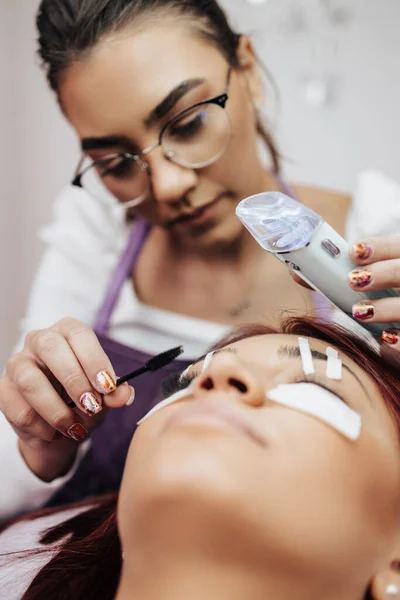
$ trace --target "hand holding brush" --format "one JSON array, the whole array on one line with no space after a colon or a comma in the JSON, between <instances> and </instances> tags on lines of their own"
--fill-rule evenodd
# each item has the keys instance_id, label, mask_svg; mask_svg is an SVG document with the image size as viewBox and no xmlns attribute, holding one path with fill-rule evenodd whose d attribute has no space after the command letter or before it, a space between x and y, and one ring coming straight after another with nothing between
<instances>
[{"instance_id":1,"label":"hand holding brush","mask_svg":"<svg viewBox=\"0 0 400 600\"><path fill-rule=\"evenodd\" d=\"M141 367L127 374L117 378L116 385L117 387L136 378L144 374L160 370L174 361L179 355L183 353L183 347L179 346L157 355L149 360ZM73 401L67 403L67 405L73 408L77 406Z\"/></svg>"}]
</instances>

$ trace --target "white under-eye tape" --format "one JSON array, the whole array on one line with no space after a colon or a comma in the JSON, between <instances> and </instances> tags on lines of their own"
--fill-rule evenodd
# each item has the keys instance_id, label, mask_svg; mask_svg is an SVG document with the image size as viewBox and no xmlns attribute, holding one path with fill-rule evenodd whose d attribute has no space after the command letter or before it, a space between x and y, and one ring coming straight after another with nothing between
<instances>
[{"instance_id":1,"label":"white under-eye tape","mask_svg":"<svg viewBox=\"0 0 400 600\"><path fill-rule=\"evenodd\" d=\"M299 337L298 340L303 369L305 375L314 374L315 372L312 356L308 339L306 338Z\"/></svg>"},{"instance_id":2,"label":"white under-eye tape","mask_svg":"<svg viewBox=\"0 0 400 600\"><path fill-rule=\"evenodd\" d=\"M189 365L181 374L179 378L179 380L181 380L187 375L188 375L189 372L193 365Z\"/></svg>"},{"instance_id":3,"label":"white under-eye tape","mask_svg":"<svg viewBox=\"0 0 400 600\"><path fill-rule=\"evenodd\" d=\"M191 385L183 390L177 392L168 398L160 402L147 413L142 419L138 421L137 425L141 424L150 417L156 413L164 408L181 400L189 395L191 390ZM209 352L205 357L203 362L202 371L203 372L207 369L210 363L215 352ZM181 375L180 379L189 372L191 366L189 366Z\"/></svg>"},{"instance_id":4,"label":"white under-eye tape","mask_svg":"<svg viewBox=\"0 0 400 600\"><path fill-rule=\"evenodd\" d=\"M205 357L202 368L202 373L208 368L212 360L213 354L214 356L215 351L208 353Z\"/></svg>"},{"instance_id":5,"label":"white under-eye tape","mask_svg":"<svg viewBox=\"0 0 400 600\"><path fill-rule=\"evenodd\" d=\"M326 375L329 379L340 380L342 379L342 362L339 358L339 352L329 346L326 351L327 358Z\"/></svg>"},{"instance_id":6,"label":"white under-eye tape","mask_svg":"<svg viewBox=\"0 0 400 600\"><path fill-rule=\"evenodd\" d=\"M329 425L346 437L351 440L355 440L359 438L361 430L361 416L347 405L336 395L316 384L303 382L295 384L282 384L275 388L266 392L266 398L286 407L300 411L315 417Z\"/></svg>"},{"instance_id":7,"label":"white under-eye tape","mask_svg":"<svg viewBox=\"0 0 400 600\"><path fill-rule=\"evenodd\" d=\"M190 394L191 385L183 390L177 392L168 398L160 402L149 411L142 419L138 421L137 425L141 424L150 417L159 411L168 406L179 401L184 398Z\"/></svg>"}]
</instances>

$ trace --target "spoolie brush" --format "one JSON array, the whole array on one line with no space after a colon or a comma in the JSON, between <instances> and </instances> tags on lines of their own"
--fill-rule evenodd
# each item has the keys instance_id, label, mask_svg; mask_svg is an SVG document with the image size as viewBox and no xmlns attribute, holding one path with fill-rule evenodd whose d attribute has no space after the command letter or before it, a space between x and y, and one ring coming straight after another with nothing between
<instances>
[{"instance_id":1,"label":"spoolie brush","mask_svg":"<svg viewBox=\"0 0 400 600\"><path fill-rule=\"evenodd\" d=\"M183 348L184 347L180 346L164 352L152 358L148 361L140 368L122 377L118 378L116 385L118 386L147 372L152 372L157 371L166 366L175 360L179 355L183 353Z\"/></svg>"}]
</instances>

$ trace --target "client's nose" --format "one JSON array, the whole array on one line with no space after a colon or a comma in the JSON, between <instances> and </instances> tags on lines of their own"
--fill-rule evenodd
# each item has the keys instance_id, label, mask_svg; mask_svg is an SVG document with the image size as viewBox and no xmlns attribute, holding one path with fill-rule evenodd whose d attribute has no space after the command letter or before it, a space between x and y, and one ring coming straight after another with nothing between
<instances>
[{"instance_id":1,"label":"client's nose","mask_svg":"<svg viewBox=\"0 0 400 600\"><path fill-rule=\"evenodd\" d=\"M231 396L245 403L255 407L260 406L264 404L265 394L264 386L254 374L232 353L221 353L213 356L210 364L197 378L193 384L195 390L198 395L220 392Z\"/></svg>"}]
</instances>

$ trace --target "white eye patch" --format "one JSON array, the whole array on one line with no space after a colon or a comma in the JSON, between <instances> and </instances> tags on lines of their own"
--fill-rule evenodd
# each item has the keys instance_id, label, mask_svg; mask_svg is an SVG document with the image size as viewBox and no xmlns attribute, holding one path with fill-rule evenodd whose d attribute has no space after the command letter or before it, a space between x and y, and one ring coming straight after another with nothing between
<instances>
[{"instance_id":1,"label":"white eye patch","mask_svg":"<svg viewBox=\"0 0 400 600\"><path fill-rule=\"evenodd\" d=\"M141 424L150 417L159 411L168 406L179 401L189 395L190 393L191 386L189 386L183 390L177 392L168 398L160 402L149 411L142 419L138 421L137 425Z\"/></svg>"},{"instance_id":2,"label":"white eye patch","mask_svg":"<svg viewBox=\"0 0 400 600\"><path fill-rule=\"evenodd\" d=\"M205 358L203 362L202 371L201 370L202 374L209 366L215 353L216 352L209 352L205 357Z\"/></svg>"},{"instance_id":3,"label":"white eye patch","mask_svg":"<svg viewBox=\"0 0 400 600\"><path fill-rule=\"evenodd\" d=\"M282 384L266 393L266 398L286 407L292 408L315 417L329 425L350 440L356 440L360 437L362 420L360 415L352 409L334 394L316 384L303 382L295 384Z\"/></svg>"}]
</instances>

